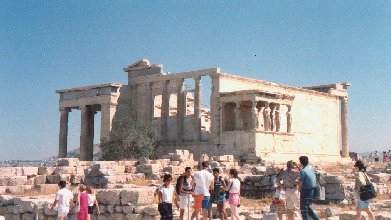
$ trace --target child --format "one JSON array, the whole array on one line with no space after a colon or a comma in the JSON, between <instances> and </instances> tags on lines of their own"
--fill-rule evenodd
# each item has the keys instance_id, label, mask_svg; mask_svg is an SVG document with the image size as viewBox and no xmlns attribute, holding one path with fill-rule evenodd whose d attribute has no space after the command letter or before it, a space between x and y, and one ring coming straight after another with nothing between
<instances>
[{"instance_id":1,"label":"child","mask_svg":"<svg viewBox=\"0 0 391 220\"><path fill-rule=\"evenodd\" d=\"M94 190L92 186L87 186L86 190L88 194L88 220L92 219L91 218L91 213L92 215L94 210L94 206L95 206L97 210L97 214L100 214L98 201L97 201L95 193L94 195Z\"/></svg>"},{"instance_id":2,"label":"child","mask_svg":"<svg viewBox=\"0 0 391 220\"><path fill-rule=\"evenodd\" d=\"M235 169L231 169L229 173L231 180L226 189L227 190L229 191L229 196L228 201L230 206L231 212L231 219L234 220L239 220L239 214L237 209L240 205L240 198L239 200L240 192L240 182L238 178L238 171Z\"/></svg>"},{"instance_id":3,"label":"child","mask_svg":"<svg viewBox=\"0 0 391 220\"><path fill-rule=\"evenodd\" d=\"M158 209L161 216L161 220L173 220L173 217L172 202L174 202L178 210L179 206L175 197L175 187L171 185L172 178L171 174L165 174L163 178L163 183L159 188L159 197L158 195L159 202Z\"/></svg>"}]
</instances>

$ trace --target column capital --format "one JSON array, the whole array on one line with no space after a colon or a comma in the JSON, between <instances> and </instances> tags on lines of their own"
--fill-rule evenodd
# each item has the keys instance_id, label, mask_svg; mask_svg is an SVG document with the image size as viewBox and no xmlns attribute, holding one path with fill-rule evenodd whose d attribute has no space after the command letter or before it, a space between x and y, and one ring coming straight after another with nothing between
<instances>
[{"instance_id":1,"label":"column capital","mask_svg":"<svg viewBox=\"0 0 391 220\"><path fill-rule=\"evenodd\" d=\"M71 108L67 107L60 107L59 110L61 112L71 112Z\"/></svg>"},{"instance_id":2,"label":"column capital","mask_svg":"<svg viewBox=\"0 0 391 220\"><path fill-rule=\"evenodd\" d=\"M193 76L193 79L197 81L200 81L201 79L201 75L197 75L199 76Z\"/></svg>"}]
</instances>

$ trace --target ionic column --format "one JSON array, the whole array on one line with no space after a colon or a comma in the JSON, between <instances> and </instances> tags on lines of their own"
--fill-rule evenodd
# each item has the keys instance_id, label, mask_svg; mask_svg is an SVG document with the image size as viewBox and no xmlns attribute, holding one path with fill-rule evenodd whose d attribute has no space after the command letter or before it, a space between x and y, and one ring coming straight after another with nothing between
<instances>
[{"instance_id":1,"label":"ionic column","mask_svg":"<svg viewBox=\"0 0 391 220\"><path fill-rule=\"evenodd\" d=\"M287 105L286 119L287 121L287 133L291 133L292 119L291 111L292 107L293 106Z\"/></svg>"},{"instance_id":2,"label":"ionic column","mask_svg":"<svg viewBox=\"0 0 391 220\"><path fill-rule=\"evenodd\" d=\"M236 102L235 109L234 108L235 118L235 129L238 130L242 130L242 122L241 111L240 102Z\"/></svg>"},{"instance_id":3,"label":"ionic column","mask_svg":"<svg viewBox=\"0 0 391 220\"><path fill-rule=\"evenodd\" d=\"M111 131L113 118L116 112L116 109L117 105L113 103L108 103L110 104L102 104L101 107L101 124L100 137L100 141L103 142L109 139L110 131Z\"/></svg>"},{"instance_id":4,"label":"ionic column","mask_svg":"<svg viewBox=\"0 0 391 220\"><path fill-rule=\"evenodd\" d=\"M267 102L265 102L265 107L263 112L264 120L264 125L265 129L263 130L268 131L270 130L270 112L269 103Z\"/></svg>"},{"instance_id":5,"label":"ionic column","mask_svg":"<svg viewBox=\"0 0 391 220\"><path fill-rule=\"evenodd\" d=\"M92 156L93 155L89 155L90 151L91 141L91 130L91 124L90 126L91 120L91 106L80 106L81 113L81 117L80 144L80 160L85 161L89 161Z\"/></svg>"},{"instance_id":6,"label":"ionic column","mask_svg":"<svg viewBox=\"0 0 391 220\"><path fill-rule=\"evenodd\" d=\"M184 83L184 79L180 79L178 82L177 93L177 136L177 143L179 143L183 142L183 136L184 122L185 104L184 89L183 85Z\"/></svg>"},{"instance_id":7,"label":"ionic column","mask_svg":"<svg viewBox=\"0 0 391 220\"><path fill-rule=\"evenodd\" d=\"M170 95L168 92L168 86L170 81L168 80L162 82L162 97L161 116L161 139L163 143L167 141L167 140L168 130L167 132L168 126L167 126L169 115L169 99Z\"/></svg>"},{"instance_id":8,"label":"ionic column","mask_svg":"<svg viewBox=\"0 0 391 220\"><path fill-rule=\"evenodd\" d=\"M281 123L280 122L280 104L276 104L275 113L275 124L276 132L279 132L280 130Z\"/></svg>"},{"instance_id":9,"label":"ionic column","mask_svg":"<svg viewBox=\"0 0 391 220\"><path fill-rule=\"evenodd\" d=\"M194 78L195 82L194 101L194 116L195 138L195 142L200 142L201 140L201 92L202 88L201 81L201 76L198 76Z\"/></svg>"},{"instance_id":10,"label":"ionic column","mask_svg":"<svg viewBox=\"0 0 391 220\"><path fill-rule=\"evenodd\" d=\"M251 114L252 112L252 126L251 128L256 130L258 126L258 117L257 113L258 115L257 103L258 102L254 101L252 103Z\"/></svg>"},{"instance_id":11,"label":"ionic column","mask_svg":"<svg viewBox=\"0 0 391 220\"><path fill-rule=\"evenodd\" d=\"M216 145L220 145L220 125L221 107L219 94L220 88L219 78L217 74L216 76L211 76L212 82L211 95L210 99L211 113L211 128L212 140Z\"/></svg>"},{"instance_id":12,"label":"ionic column","mask_svg":"<svg viewBox=\"0 0 391 220\"><path fill-rule=\"evenodd\" d=\"M59 152L58 156L59 158L63 158L67 157L67 144L68 126L68 115L71 110L70 108L61 107L59 110L60 110L60 123L59 142Z\"/></svg>"},{"instance_id":13,"label":"ionic column","mask_svg":"<svg viewBox=\"0 0 391 220\"><path fill-rule=\"evenodd\" d=\"M342 152L341 156L344 157L348 157L349 155L349 148L348 129L348 125L347 127L348 120L347 97L343 97L342 99L341 97L341 127L342 145Z\"/></svg>"},{"instance_id":14,"label":"ionic column","mask_svg":"<svg viewBox=\"0 0 391 220\"><path fill-rule=\"evenodd\" d=\"M151 125L154 117L153 113L154 111L154 100L152 88L153 87L153 83L151 82L149 82L147 87L146 96L146 101L147 107L146 111L147 117L147 123Z\"/></svg>"}]
</instances>

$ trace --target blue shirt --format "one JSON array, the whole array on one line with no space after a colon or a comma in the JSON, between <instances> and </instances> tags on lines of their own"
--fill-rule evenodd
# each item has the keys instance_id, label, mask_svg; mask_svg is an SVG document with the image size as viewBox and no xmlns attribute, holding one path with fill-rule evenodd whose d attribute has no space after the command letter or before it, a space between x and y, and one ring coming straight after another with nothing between
<instances>
[{"instance_id":1,"label":"blue shirt","mask_svg":"<svg viewBox=\"0 0 391 220\"><path fill-rule=\"evenodd\" d=\"M302 169L300 171L300 180L302 181L303 185L302 184L302 189L305 189L310 190L315 188L316 186L316 178L315 169L312 168L307 165Z\"/></svg>"}]
</instances>

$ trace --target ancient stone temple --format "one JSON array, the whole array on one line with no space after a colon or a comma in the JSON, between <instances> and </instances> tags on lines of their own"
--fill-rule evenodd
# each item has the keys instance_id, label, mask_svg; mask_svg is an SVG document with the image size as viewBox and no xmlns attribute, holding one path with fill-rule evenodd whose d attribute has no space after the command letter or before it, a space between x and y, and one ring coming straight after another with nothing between
<instances>
[{"instance_id":1,"label":"ancient stone temple","mask_svg":"<svg viewBox=\"0 0 391 220\"><path fill-rule=\"evenodd\" d=\"M100 139L108 138L113 120L118 120L129 116L140 122L148 123L159 132L163 152L169 152L175 149L187 149L197 156L204 154L213 155L232 154L241 159L261 158L267 160L282 161L302 155L308 155L318 160L331 161L344 157L348 157L347 94L348 83L341 83L304 87L293 87L224 73L218 68L213 68L173 74L164 72L162 64L151 64L148 60L143 59L123 69L128 74L128 86L115 83L60 90L55 91L60 94L60 114L59 157L66 157L67 148L68 114L73 110L81 110L80 160L92 160L94 125L94 116L97 111L101 111L101 126ZM207 97L210 101L207 105L203 105L202 98Z\"/></svg>"}]
</instances>

